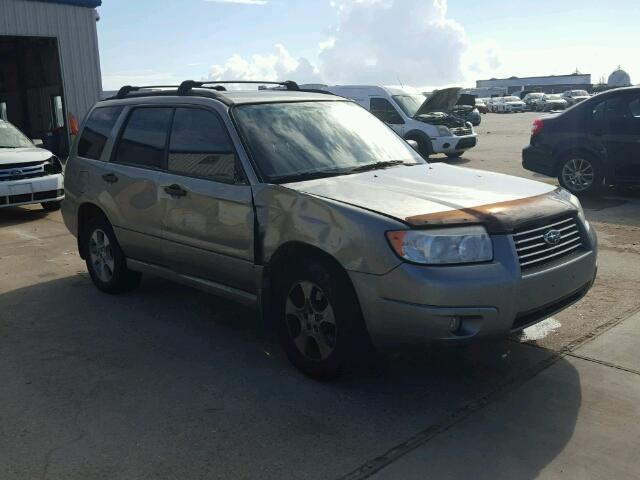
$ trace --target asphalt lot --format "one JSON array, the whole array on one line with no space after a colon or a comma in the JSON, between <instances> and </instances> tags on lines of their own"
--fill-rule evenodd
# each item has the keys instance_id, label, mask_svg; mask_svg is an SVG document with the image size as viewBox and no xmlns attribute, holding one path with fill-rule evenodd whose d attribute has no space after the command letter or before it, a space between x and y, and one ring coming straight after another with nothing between
<instances>
[{"instance_id":1,"label":"asphalt lot","mask_svg":"<svg viewBox=\"0 0 640 480\"><path fill-rule=\"evenodd\" d=\"M607 404L605 393L586 394L584 389L619 378L607 372L586 382L583 361L566 357L632 315L640 306L640 194L635 191L610 191L602 199L586 202L588 217L598 231L601 249L598 281L586 299L521 337L463 349L399 353L371 370L353 373L334 383L317 383L295 372L271 336L264 333L256 314L214 297L157 278L145 277L141 289L123 296L107 296L96 291L58 212L48 215L37 207L0 209L0 479L205 478L320 479L333 478L366 478L377 472L386 478L407 478L406 470L392 474L395 463L409 461L414 474L428 470L423 457L414 458L417 448L434 443L434 452L452 457L474 449L474 444L447 442L447 430L468 417L489 419L492 410L507 410L505 397L523 402L504 432L489 424L486 428L502 446L519 445L519 478L535 478L571 443L582 406ZM520 168L520 150L526 143L534 114L484 115L479 146L455 163L554 182ZM465 457L483 469L482 478L512 478L513 460L486 464L477 455ZM536 448L529 450L518 424L531 431ZM481 448L485 459L501 447L488 445ZM522 400L524 386L542 392ZM473 478L459 467L449 478ZM434 472L447 472L441 461ZM550 372L563 376L556 382Z\"/></svg>"}]
</instances>

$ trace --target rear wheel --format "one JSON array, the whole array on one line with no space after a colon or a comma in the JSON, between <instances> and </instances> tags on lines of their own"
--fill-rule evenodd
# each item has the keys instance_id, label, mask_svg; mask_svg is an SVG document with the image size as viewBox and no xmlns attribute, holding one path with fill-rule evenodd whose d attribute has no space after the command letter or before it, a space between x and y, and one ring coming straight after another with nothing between
<instances>
[{"instance_id":1,"label":"rear wheel","mask_svg":"<svg viewBox=\"0 0 640 480\"><path fill-rule=\"evenodd\" d=\"M128 269L126 265L126 259L118 243L112 228L108 221L103 217L96 217L90 221L83 236L86 265L93 282L99 289L107 293L121 293L136 288L140 282L141 274Z\"/></svg>"},{"instance_id":2,"label":"rear wheel","mask_svg":"<svg viewBox=\"0 0 640 480\"><path fill-rule=\"evenodd\" d=\"M360 350L354 347L357 341L368 339L362 325L361 314L352 287L343 274L336 269L316 260L309 260L287 269L279 283L277 295L277 311L276 322L281 345L292 364L305 374L316 379L325 380L339 376L351 355Z\"/></svg>"},{"instance_id":3,"label":"rear wheel","mask_svg":"<svg viewBox=\"0 0 640 480\"><path fill-rule=\"evenodd\" d=\"M602 170L599 163L595 159L588 155L581 152L578 152L567 155L560 164L558 178L560 185L576 195L588 195L596 193L601 185L603 180Z\"/></svg>"}]
</instances>

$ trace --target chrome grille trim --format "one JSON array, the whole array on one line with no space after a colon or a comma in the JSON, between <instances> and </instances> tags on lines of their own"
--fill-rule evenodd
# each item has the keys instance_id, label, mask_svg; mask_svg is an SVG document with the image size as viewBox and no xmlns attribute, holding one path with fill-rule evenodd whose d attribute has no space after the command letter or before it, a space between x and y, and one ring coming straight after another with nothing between
<instances>
[{"instance_id":1,"label":"chrome grille trim","mask_svg":"<svg viewBox=\"0 0 640 480\"><path fill-rule=\"evenodd\" d=\"M529 268L556 259L561 256L570 254L583 246L583 238L576 218L572 216L558 220L551 221L547 224L542 226L514 232L512 236L518 257L521 269ZM557 230L560 234L560 238L557 244L553 245L541 240L549 230Z\"/></svg>"},{"instance_id":2,"label":"chrome grille trim","mask_svg":"<svg viewBox=\"0 0 640 480\"><path fill-rule=\"evenodd\" d=\"M14 166L10 168L0 168L0 181L5 180L11 180L25 178L32 176L36 176L40 175L44 173L45 165L46 161L38 165L23 166L25 167Z\"/></svg>"}]
</instances>

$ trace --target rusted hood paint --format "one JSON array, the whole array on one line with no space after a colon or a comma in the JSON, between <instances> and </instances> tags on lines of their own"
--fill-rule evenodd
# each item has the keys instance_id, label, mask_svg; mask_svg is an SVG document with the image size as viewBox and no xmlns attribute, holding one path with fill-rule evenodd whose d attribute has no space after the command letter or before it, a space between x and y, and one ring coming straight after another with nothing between
<instances>
[{"instance_id":1,"label":"rusted hood paint","mask_svg":"<svg viewBox=\"0 0 640 480\"><path fill-rule=\"evenodd\" d=\"M440 164L398 167L352 175L348 175L289 184L285 186L297 191L350 204L394 218L414 227L476 223L484 224L490 233L508 233L519 224L575 210L573 205L559 196L555 187L543 183L506 175Z\"/></svg>"}]
</instances>

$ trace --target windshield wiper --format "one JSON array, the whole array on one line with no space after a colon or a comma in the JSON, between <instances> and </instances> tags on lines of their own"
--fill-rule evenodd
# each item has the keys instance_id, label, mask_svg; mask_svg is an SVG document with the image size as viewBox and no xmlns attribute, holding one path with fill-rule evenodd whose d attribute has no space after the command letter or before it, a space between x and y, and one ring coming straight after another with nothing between
<instances>
[{"instance_id":1,"label":"windshield wiper","mask_svg":"<svg viewBox=\"0 0 640 480\"><path fill-rule=\"evenodd\" d=\"M276 183L280 184L285 183L291 183L296 182L330 177L345 174L344 170L325 170L327 171L304 172L273 177L269 179L272 183Z\"/></svg>"},{"instance_id":2,"label":"windshield wiper","mask_svg":"<svg viewBox=\"0 0 640 480\"><path fill-rule=\"evenodd\" d=\"M401 165L417 165L417 163L411 163L401 160L393 160L389 161L384 161L367 164L354 167L349 169L344 173L353 173L364 172L374 170L387 168L392 166Z\"/></svg>"}]
</instances>

